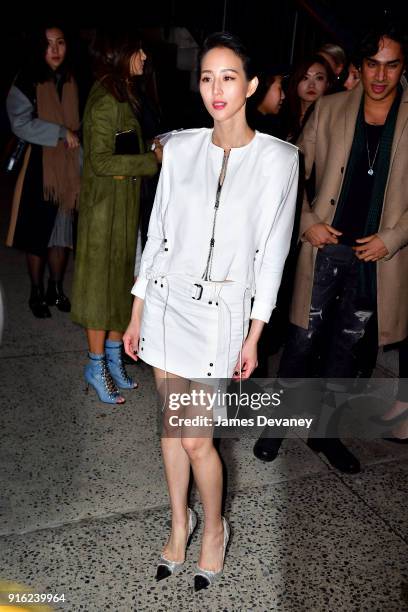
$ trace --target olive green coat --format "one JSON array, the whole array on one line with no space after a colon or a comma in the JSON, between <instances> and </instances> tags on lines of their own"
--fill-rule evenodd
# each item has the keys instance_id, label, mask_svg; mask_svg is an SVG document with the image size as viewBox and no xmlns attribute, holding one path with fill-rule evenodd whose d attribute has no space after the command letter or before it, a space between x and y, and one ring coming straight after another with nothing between
<instances>
[{"instance_id":1,"label":"olive green coat","mask_svg":"<svg viewBox=\"0 0 408 612\"><path fill-rule=\"evenodd\" d=\"M134 129L139 137L140 150L144 151L140 127L128 103L120 103L98 83L93 86L86 105L83 122L84 136L84 163L79 210L78 239L76 255L72 303L72 320L89 329L124 331L130 319L135 256L139 213L141 176L153 176L158 169L154 153L150 152L137 155L114 155L115 132Z\"/></svg>"}]
</instances>

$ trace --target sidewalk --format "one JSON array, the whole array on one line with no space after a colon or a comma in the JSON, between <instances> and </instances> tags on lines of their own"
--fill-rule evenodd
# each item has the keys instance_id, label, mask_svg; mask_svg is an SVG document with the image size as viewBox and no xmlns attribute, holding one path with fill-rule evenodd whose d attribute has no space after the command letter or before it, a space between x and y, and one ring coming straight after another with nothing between
<instances>
[{"instance_id":1,"label":"sidewalk","mask_svg":"<svg viewBox=\"0 0 408 612\"><path fill-rule=\"evenodd\" d=\"M234 531L223 578L209 590L194 594L192 573L199 554L199 535L194 536L183 572L156 585L155 566L169 529L169 508L156 429L155 396L151 370L142 364L130 368L140 384L140 389L126 394L127 404L118 408L99 403L93 391L85 397L82 375L86 349L83 331L71 323L68 316L54 310L52 320L35 320L26 306L29 287L22 253L0 248L0 280L5 290L8 314L4 338L0 353L1 424L0 469L0 580L13 580L41 593L65 594L65 603L56 604L55 609L92 612L217 611L358 612L390 612L408 610L408 447L379 441L353 443L351 448L362 461L363 471L356 476L344 476L331 468L296 436L286 441L277 460L268 465L252 456L253 440L226 439L221 448L229 473L228 517ZM200 515L202 509L196 498L193 505ZM70 294L71 268L66 288Z\"/></svg>"}]
</instances>

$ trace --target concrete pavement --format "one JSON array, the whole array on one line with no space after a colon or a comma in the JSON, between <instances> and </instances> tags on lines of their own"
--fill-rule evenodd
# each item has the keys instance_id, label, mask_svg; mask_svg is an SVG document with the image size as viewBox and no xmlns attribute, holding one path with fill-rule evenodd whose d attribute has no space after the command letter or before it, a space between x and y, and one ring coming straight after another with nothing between
<instances>
[{"instance_id":1,"label":"concrete pavement","mask_svg":"<svg viewBox=\"0 0 408 612\"><path fill-rule=\"evenodd\" d=\"M0 348L0 487L0 580L13 580L38 592L65 594L65 601L55 605L56 610L99 612L207 611L366 612L408 610L408 448L383 441L353 442L353 448L363 462L363 471L354 477L340 474L308 449L304 441L295 435L285 442L279 458L271 464L260 463L252 454L253 439L223 441L221 449L230 474L227 513L234 531L223 578L209 590L195 595L192 576L199 552L199 534L194 537L182 573L156 585L155 565L169 530L169 511L156 426L155 394L150 368L141 364L130 368L140 383L140 390L126 393L127 401L121 408L100 404L93 392L85 396L82 376L86 347L83 331L70 322L69 316L54 310L52 319L40 321L33 318L27 306L29 287L22 253L0 248L0 279L5 291L7 313L3 344ZM195 494L193 505L201 516L201 507ZM71 262L67 284L69 294L72 275Z\"/></svg>"}]
</instances>

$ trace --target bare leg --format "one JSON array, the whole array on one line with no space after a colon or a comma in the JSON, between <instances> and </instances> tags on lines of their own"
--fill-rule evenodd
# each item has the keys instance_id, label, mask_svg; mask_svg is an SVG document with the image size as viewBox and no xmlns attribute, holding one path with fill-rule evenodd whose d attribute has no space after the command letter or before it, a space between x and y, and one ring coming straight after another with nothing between
<instances>
[{"instance_id":1,"label":"bare leg","mask_svg":"<svg viewBox=\"0 0 408 612\"><path fill-rule=\"evenodd\" d=\"M106 331L104 330L97 330L87 329L86 331L87 335L89 351L96 354L101 355L106 351L104 347L105 343Z\"/></svg>"},{"instance_id":2,"label":"bare leg","mask_svg":"<svg viewBox=\"0 0 408 612\"><path fill-rule=\"evenodd\" d=\"M109 331L107 337L109 340L116 341L122 341L123 336L123 332L111 331Z\"/></svg>"},{"instance_id":3,"label":"bare leg","mask_svg":"<svg viewBox=\"0 0 408 612\"><path fill-rule=\"evenodd\" d=\"M169 492L172 517L172 526L170 536L162 554L169 560L180 562L184 560L187 535L188 531L187 514L187 498L190 475L190 462L187 454L182 446L180 436L173 430L163 434L161 444L166 478ZM172 392L184 392L188 391L189 381L171 374L171 379L166 380ZM165 387L166 383L165 372L155 367L154 372L156 384L161 400L165 402ZM169 409L166 405L165 411Z\"/></svg>"},{"instance_id":4,"label":"bare leg","mask_svg":"<svg viewBox=\"0 0 408 612\"><path fill-rule=\"evenodd\" d=\"M207 570L218 571L222 569L223 540L223 526L221 518L223 480L221 461L217 451L214 447L211 428L204 428L203 437L185 437L185 432L183 432L182 442L183 448L187 451L192 467L195 480L203 506L205 520L203 536L199 562L200 567ZM203 407L198 409L194 407L191 415L186 410L186 416L195 416L200 413L204 416L212 416L212 412L208 411ZM203 388L192 382L190 390L199 390ZM190 427L190 436L192 429Z\"/></svg>"},{"instance_id":5,"label":"bare leg","mask_svg":"<svg viewBox=\"0 0 408 612\"><path fill-rule=\"evenodd\" d=\"M121 341L123 336L123 332L110 331L100 330L86 329L89 349L91 353L101 354L105 352L105 341L107 337L110 340L117 341Z\"/></svg>"}]
</instances>

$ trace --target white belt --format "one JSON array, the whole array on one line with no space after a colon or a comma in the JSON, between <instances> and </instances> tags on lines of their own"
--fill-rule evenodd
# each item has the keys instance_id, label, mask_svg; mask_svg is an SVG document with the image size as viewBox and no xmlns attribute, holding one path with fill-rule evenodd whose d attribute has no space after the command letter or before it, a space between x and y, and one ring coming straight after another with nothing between
<instances>
[{"instance_id":1,"label":"white belt","mask_svg":"<svg viewBox=\"0 0 408 612\"><path fill-rule=\"evenodd\" d=\"M187 277L179 275L167 275L149 279L153 282L160 283L161 287L165 290L164 301L165 303L163 319L164 355L165 371L167 374L166 359L166 337L165 316L172 277L183 282L186 288L186 299L190 299L193 301L206 301L210 304L217 306L218 315L217 342L217 355L225 354L225 358L223 366L217 369L220 374L219 378L228 378L230 350L231 328L231 313L228 300L223 298L223 293L236 292L236 296L242 296L242 336L241 347L244 341L245 307L246 296L249 289L240 284L233 281L217 282L197 280L191 277ZM228 347L227 351L223 350L224 347Z\"/></svg>"}]
</instances>

